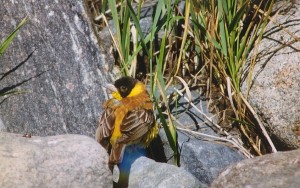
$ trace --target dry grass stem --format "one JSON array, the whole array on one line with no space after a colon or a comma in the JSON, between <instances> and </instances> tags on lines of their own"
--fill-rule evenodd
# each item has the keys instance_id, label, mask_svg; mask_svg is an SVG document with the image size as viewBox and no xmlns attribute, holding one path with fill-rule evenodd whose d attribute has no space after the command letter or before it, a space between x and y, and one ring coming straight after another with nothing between
<instances>
[{"instance_id":1,"label":"dry grass stem","mask_svg":"<svg viewBox=\"0 0 300 188\"><path fill-rule=\"evenodd\" d=\"M137 33L136 28L134 25L132 26L131 27L132 40L133 44L133 51L136 51L137 49L138 36ZM133 62L129 62L130 66L130 75L134 77L136 75L137 65L137 56L135 56L132 61Z\"/></svg>"},{"instance_id":2,"label":"dry grass stem","mask_svg":"<svg viewBox=\"0 0 300 188\"><path fill-rule=\"evenodd\" d=\"M258 123L261 129L263 134L267 140L271 148L273 153L276 153L277 151L277 150L274 145L272 141L265 128L260 120L260 119L254 110L251 106L243 96L240 92L239 94L240 96L243 101L246 105L247 107L253 115Z\"/></svg>"},{"instance_id":3,"label":"dry grass stem","mask_svg":"<svg viewBox=\"0 0 300 188\"><path fill-rule=\"evenodd\" d=\"M235 148L239 149L239 151L240 151L248 158L253 158L253 154L252 156L243 146L241 149L240 145L237 144L232 140L225 138L215 136L203 133L198 132L183 128L178 127L175 129L187 132L191 134L192 134L212 139L214 141L222 141L231 143ZM176 121L176 119L173 120L177 122L175 123L178 123L178 121ZM208 141L210 141L209 139Z\"/></svg>"},{"instance_id":4,"label":"dry grass stem","mask_svg":"<svg viewBox=\"0 0 300 188\"><path fill-rule=\"evenodd\" d=\"M274 17L278 14L276 12L275 16L271 17L268 17L269 20L276 25L281 29L291 36L293 38L299 42L300 42L300 38L299 37L295 35L283 26L276 21L275 21ZM266 17L267 17L267 13L260 9L255 4L254 7L255 9L259 9L258 11L263 15Z\"/></svg>"},{"instance_id":5,"label":"dry grass stem","mask_svg":"<svg viewBox=\"0 0 300 188\"><path fill-rule=\"evenodd\" d=\"M180 67L180 63L182 59L182 55L184 52L184 45L185 47L188 31L188 27L185 27L183 34L180 50L178 59L177 63L177 67L175 73L175 75L177 75ZM190 0L186 0L185 15L185 21L184 25L188 25L189 24L190 16L189 18L190 12L189 14L190 10Z\"/></svg>"},{"instance_id":6,"label":"dry grass stem","mask_svg":"<svg viewBox=\"0 0 300 188\"><path fill-rule=\"evenodd\" d=\"M228 97L232 108L234 112L236 117L238 117L238 114L233 102L232 95L233 95L231 91L231 85L230 78L228 77L226 77L227 85Z\"/></svg>"},{"instance_id":7,"label":"dry grass stem","mask_svg":"<svg viewBox=\"0 0 300 188\"><path fill-rule=\"evenodd\" d=\"M111 9L107 9L109 10L105 11L105 13L100 15L93 19L96 21L99 21L104 18L105 14L107 14L111 13ZM121 3L118 3L116 6L117 8L120 7ZM106 18L105 17L105 19L106 19Z\"/></svg>"},{"instance_id":8,"label":"dry grass stem","mask_svg":"<svg viewBox=\"0 0 300 188\"><path fill-rule=\"evenodd\" d=\"M188 102L189 102L192 107L203 116L206 120L214 126L221 132L229 138L227 139L233 140L231 141L235 143L234 145L238 146L239 150L240 148L242 152L243 150L243 153L247 153L246 157L247 156L251 156L250 155L252 156L246 148L245 148L234 138L226 131L222 128L209 117L204 113L194 104L190 101L189 100L189 99L184 96L182 92L181 92L176 88L174 88L175 91Z\"/></svg>"},{"instance_id":9,"label":"dry grass stem","mask_svg":"<svg viewBox=\"0 0 300 188\"><path fill-rule=\"evenodd\" d=\"M112 39L115 47L117 50L120 57L120 60L123 61L124 59L119 47L119 42L115 40L115 38L111 31L111 30L108 23L105 15L103 14L101 14L106 25L108 29Z\"/></svg>"}]
</instances>

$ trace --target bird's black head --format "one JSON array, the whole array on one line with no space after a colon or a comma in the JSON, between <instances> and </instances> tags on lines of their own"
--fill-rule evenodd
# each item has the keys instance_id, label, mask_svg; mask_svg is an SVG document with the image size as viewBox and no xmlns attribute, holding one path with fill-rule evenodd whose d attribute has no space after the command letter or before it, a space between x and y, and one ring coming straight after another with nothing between
<instances>
[{"instance_id":1,"label":"bird's black head","mask_svg":"<svg viewBox=\"0 0 300 188\"><path fill-rule=\"evenodd\" d=\"M118 90L118 91L122 97L123 98L124 98L129 95L132 90L136 84L137 82L137 80L131 77L123 77L115 81L114 85Z\"/></svg>"}]
</instances>

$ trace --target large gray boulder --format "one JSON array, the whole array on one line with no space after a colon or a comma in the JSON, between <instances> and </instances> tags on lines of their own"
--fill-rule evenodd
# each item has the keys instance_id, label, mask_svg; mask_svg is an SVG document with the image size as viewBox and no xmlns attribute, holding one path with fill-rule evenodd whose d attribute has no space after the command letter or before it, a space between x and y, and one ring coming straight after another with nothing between
<instances>
[{"instance_id":1,"label":"large gray boulder","mask_svg":"<svg viewBox=\"0 0 300 188\"><path fill-rule=\"evenodd\" d=\"M284 152L280 152L266 155L252 159L248 159L231 166L224 171L220 175L212 184L211 188L220 188L225 187L229 188L244 187L262 187L260 188L269 187L284 187L295 188L299 187L300 183L300 161L300 149L292 151Z\"/></svg>"},{"instance_id":2,"label":"large gray boulder","mask_svg":"<svg viewBox=\"0 0 300 188\"><path fill-rule=\"evenodd\" d=\"M178 143L180 150L180 162L181 168L186 170L192 174L200 181L206 184L211 184L214 179L227 167L246 158L238 151L224 144L208 141L202 140L186 133L177 132L178 136ZM166 156L169 160L171 154L173 154L169 146L165 146ZM163 142L167 142L165 134L160 132ZM173 159L168 162L173 163Z\"/></svg>"},{"instance_id":3,"label":"large gray boulder","mask_svg":"<svg viewBox=\"0 0 300 188\"><path fill-rule=\"evenodd\" d=\"M145 157L140 157L133 163L130 171L129 180L129 187L133 188L138 187L151 188L149 187L168 188L177 188L182 187L197 188L208 187L196 179L193 175L181 168L179 168L173 165L162 163L158 163L152 160Z\"/></svg>"},{"instance_id":4,"label":"large gray boulder","mask_svg":"<svg viewBox=\"0 0 300 188\"><path fill-rule=\"evenodd\" d=\"M1 59L0 73L13 69L23 61L33 52L32 56L21 66L17 70L10 74L0 81L0 90L5 90L11 87L19 86L16 88L28 91L25 94L11 97L1 102L0 109L0 116L5 126L4 131L19 133L24 133L29 132L35 135L43 136L70 133L75 133L93 136L95 131L98 119L102 110L101 106L105 98L104 91L101 86L104 82L111 81L113 61L106 61L105 50L99 49L99 45L88 21L89 19L84 9L83 1L72 0L40 1L25 1L17 0L13 1L6 0L1 1L0 12L0 39L4 39L17 25L27 15L30 20L21 30L7 51Z\"/></svg>"},{"instance_id":5,"label":"large gray boulder","mask_svg":"<svg viewBox=\"0 0 300 188\"><path fill-rule=\"evenodd\" d=\"M200 137L194 136L198 133L204 133L211 136L220 137L214 130L212 125L203 115L203 114L211 119L216 123L218 119L215 114L209 113L207 101L200 97L198 91L191 91L193 104L203 113L200 113L186 101L181 98L174 108L171 107L172 112L176 117L176 121L175 123L178 128L182 128L177 131L179 152L180 152L180 166L192 174L200 181L208 185L228 166L234 163L245 159L245 156L237 150L232 148L229 144L213 141L208 141L209 137ZM167 159L171 159L167 163L174 163L173 156L174 155L172 150L168 144L164 144L164 148ZM163 143L168 143L165 132L161 130L160 134Z\"/></svg>"},{"instance_id":6,"label":"large gray boulder","mask_svg":"<svg viewBox=\"0 0 300 188\"><path fill-rule=\"evenodd\" d=\"M87 136L75 135L63 135L47 137L36 137L26 138L19 134L7 133L0 132L0 181L0 187L5 188L34 187L47 187L51 188L56 187L88 187L92 188L97 187L112 187L112 175L107 165L108 157L107 152L95 141Z\"/></svg>"},{"instance_id":7,"label":"large gray boulder","mask_svg":"<svg viewBox=\"0 0 300 188\"><path fill-rule=\"evenodd\" d=\"M263 39L260 44L259 49L260 54L258 58L259 60L254 69L253 78L248 100L251 105L260 117L264 125L269 132L276 147L280 150L285 150L299 147L299 143L300 137L292 131L300 128L300 99L299 95L300 87L300 55L299 51L300 47L300 43L299 39L300 33L300 1L296 0L289 8L287 13L275 15L272 20L278 23L270 22ZM286 2L279 1L276 7L285 8ZM249 86L246 80L243 86L244 95L246 95L246 91ZM280 24L284 29L280 29L276 24Z\"/></svg>"},{"instance_id":8,"label":"large gray boulder","mask_svg":"<svg viewBox=\"0 0 300 188\"><path fill-rule=\"evenodd\" d=\"M211 142L202 140L189 135L181 134L183 133L178 133L179 136L178 139L179 146L181 147L181 167L190 172L201 181L207 184L211 184L214 179L227 167L246 158L236 150L224 144Z\"/></svg>"}]
</instances>

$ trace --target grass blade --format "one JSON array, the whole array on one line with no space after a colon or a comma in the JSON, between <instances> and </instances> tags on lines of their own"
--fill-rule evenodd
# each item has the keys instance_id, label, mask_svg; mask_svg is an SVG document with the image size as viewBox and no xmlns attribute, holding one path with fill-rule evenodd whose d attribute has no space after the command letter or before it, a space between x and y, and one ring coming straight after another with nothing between
<instances>
[{"instance_id":1,"label":"grass blade","mask_svg":"<svg viewBox=\"0 0 300 188\"><path fill-rule=\"evenodd\" d=\"M2 42L0 44L0 57L1 57L8 47L12 41L15 37L20 28L25 24L26 24L29 19L28 17L25 17L19 24L15 30Z\"/></svg>"}]
</instances>

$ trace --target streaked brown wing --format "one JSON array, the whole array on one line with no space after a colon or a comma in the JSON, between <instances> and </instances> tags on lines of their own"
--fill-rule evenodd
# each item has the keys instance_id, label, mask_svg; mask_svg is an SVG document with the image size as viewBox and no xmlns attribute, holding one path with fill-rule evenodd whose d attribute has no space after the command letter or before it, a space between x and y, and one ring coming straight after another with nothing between
<instances>
[{"instance_id":1,"label":"streaked brown wing","mask_svg":"<svg viewBox=\"0 0 300 188\"><path fill-rule=\"evenodd\" d=\"M121 130L122 136L118 141L118 143L124 143L133 142L138 140L148 132L154 125L154 115L152 110L149 110L141 108L141 109L134 110L127 113L122 122L121 126Z\"/></svg>"},{"instance_id":2,"label":"streaked brown wing","mask_svg":"<svg viewBox=\"0 0 300 188\"><path fill-rule=\"evenodd\" d=\"M110 152L110 138L113 132L115 117L113 109L109 108L106 108L102 115L98 124L98 127L96 133L96 139L106 150Z\"/></svg>"}]
</instances>

